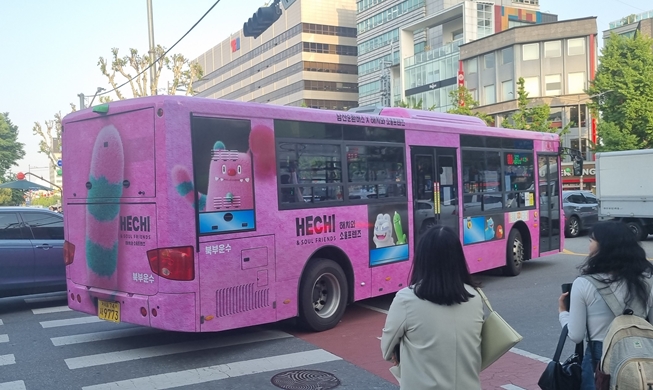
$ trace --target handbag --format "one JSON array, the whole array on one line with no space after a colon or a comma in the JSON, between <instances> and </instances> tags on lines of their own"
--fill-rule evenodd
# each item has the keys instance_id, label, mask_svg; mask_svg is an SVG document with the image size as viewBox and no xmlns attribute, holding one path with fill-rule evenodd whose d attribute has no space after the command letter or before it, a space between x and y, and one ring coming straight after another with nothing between
<instances>
[{"instance_id":1,"label":"handbag","mask_svg":"<svg viewBox=\"0 0 653 390\"><path fill-rule=\"evenodd\" d=\"M562 330L558 344L552 361L548 363L547 367L539 379L538 384L542 390L576 390L580 389L581 381L581 364L583 357L583 343L578 343L575 349L575 353L570 356L566 361L560 364L560 358L568 332L567 324Z\"/></svg>"},{"instance_id":2,"label":"handbag","mask_svg":"<svg viewBox=\"0 0 653 390\"><path fill-rule=\"evenodd\" d=\"M497 312L493 310L487 298L480 288L477 291L490 312L486 319L484 320L481 332L481 370L485 369L497 360L524 338L508 324Z\"/></svg>"}]
</instances>

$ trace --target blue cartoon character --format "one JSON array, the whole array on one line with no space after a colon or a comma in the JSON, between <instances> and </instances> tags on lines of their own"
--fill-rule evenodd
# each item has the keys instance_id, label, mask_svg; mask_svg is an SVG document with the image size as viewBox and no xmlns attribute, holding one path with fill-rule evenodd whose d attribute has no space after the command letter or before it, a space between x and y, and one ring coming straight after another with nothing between
<instances>
[{"instance_id":1,"label":"blue cartoon character","mask_svg":"<svg viewBox=\"0 0 653 390\"><path fill-rule=\"evenodd\" d=\"M495 235L494 225L494 221L491 217L486 220L485 236L485 240L488 241L493 239Z\"/></svg>"}]
</instances>

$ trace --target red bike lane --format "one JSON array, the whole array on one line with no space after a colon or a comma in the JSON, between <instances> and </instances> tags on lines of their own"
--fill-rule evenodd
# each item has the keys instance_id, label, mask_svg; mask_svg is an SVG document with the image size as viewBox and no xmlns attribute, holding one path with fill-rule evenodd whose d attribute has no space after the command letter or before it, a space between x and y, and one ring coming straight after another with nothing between
<instances>
[{"instance_id":1,"label":"red bike lane","mask_svg":"<svg viewBox=\"0 0 653 390\"><path fill-rule=\"evenodd\" d=\"M309 333L296 331L290 332L295 336L340 357L349 362L393 383L399 384L389 370L392 364L382 359L379 340L386 316L382 310L354 304L349 306L340 324L333 329L318 333ZM509 352L491 366L481 373L481 382L483 390L497 389L502 390L538 390L537 382L546 365L543 359L525 352L514 350L518 353Z\"/></svg>"}]
</instances>

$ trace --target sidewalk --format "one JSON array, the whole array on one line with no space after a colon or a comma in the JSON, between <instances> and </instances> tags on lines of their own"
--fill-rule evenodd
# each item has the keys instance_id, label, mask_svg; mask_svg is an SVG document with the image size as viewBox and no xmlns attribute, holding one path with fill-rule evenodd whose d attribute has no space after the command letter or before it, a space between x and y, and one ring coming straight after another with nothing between
<instances>
[{"instance_id":1,"label":"sidewalk","mask_svg":"<svg viewBox=\"0 0 653 390\"><path fill-rule=\"evenodd\" d=\"M350 305L347 310L340 324L333 329L318 333L292 332L295 336L313 344L338 356L349 362L393 383L399 384L389 370L392 364L382 359L381 355L379 338L385 322L386 314L356 305ZM539 390L537 382L547 363L537 360L536 356L515 348L514 352L509 352L501 358L494 364L481 373L482 390L500 389L511 390Z\"/></svg>"}]
</instances>

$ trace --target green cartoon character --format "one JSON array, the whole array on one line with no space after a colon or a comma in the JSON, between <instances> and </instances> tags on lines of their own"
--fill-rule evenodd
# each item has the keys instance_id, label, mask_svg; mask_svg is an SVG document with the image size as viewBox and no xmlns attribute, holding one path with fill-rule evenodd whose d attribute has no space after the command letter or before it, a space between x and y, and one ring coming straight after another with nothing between
<instances>
[{"instance_id":1,"label":"green cartoon character","mask_svg":"<svg viewBox=\"0 0 653 390\"><path fill-rule=\"evenodd\" d=\"M395 211L393 218L393 222L396 236L397 236L397 240L396 245L400 245L408 243L407 242L406 234L403 233L403 228L402 228L400 215Z\"/></svg>"}]
</instances>

